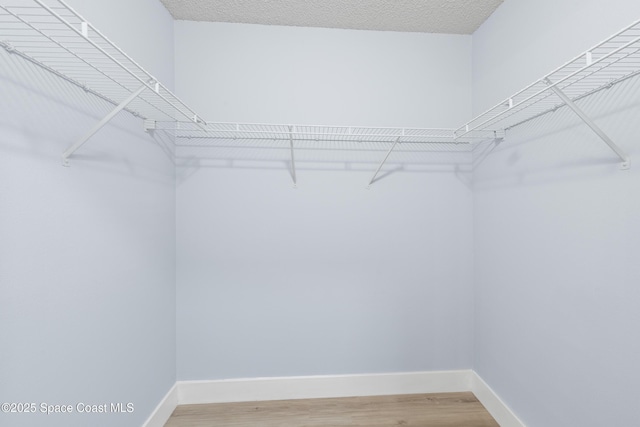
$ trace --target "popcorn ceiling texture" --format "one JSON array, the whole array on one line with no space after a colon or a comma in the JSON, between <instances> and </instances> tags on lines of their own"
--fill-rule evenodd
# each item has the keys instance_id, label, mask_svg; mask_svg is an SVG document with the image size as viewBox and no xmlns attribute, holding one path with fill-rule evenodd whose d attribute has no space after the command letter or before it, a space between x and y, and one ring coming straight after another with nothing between
<instances>
[{"instance_id":1,"label":"popcorn ceiling texture","mask_svg":"<svg viewBox=\"0 0 640 427\"><path fill-rule=\"evenodd\" d=\"M504 0L161 0L176 20L184 20L241 23L292 26L412 32L462 34L472 34Z\"/></svg>"}]
</instances>

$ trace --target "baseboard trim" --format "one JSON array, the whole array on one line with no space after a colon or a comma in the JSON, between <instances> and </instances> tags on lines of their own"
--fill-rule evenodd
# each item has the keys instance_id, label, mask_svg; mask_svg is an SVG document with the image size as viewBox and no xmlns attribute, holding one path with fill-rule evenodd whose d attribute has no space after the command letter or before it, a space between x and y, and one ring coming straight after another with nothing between
<instances>
[{"instance_id":1,"label":"baseboard trim","mask_svg":"<svg viewBox=\"0 0 640 427\"><path fill-rule=\"evenodd\" d=\"M471 371L471 390L478 399L501 427L527 427L502 400L486 383L476 372Z\"/></svg>"},{"instance_id":2,"label":"baseboard trim","mask_svg":"<svg viewBox=\"0 0 640 427\"><path fill-rule=\"evenodd\" d=\"M457 371L445 371L352 375L241 379L229 380L197 381L178 381L178 404L218 403L319 398L385 395L432 393L470 391L471 370L459 370Z\"/></svg>"},{"instance_id":3,"label":"baseboard trim","mask_svg":"<svg viewBox=\"0 0 640 427\"><path fill-rule=\"evenodd\" d=\"M160 402L143 425L143 427L163 427L169 419L171 415L178 405L178 392L179 384L176 382L162 400Z\"/></svg>"},{"instance_id":4,"label":"baseboard trim","mask_svg":"<svg viewBox=\"0 0 640 427\"><path fill-rule=\"evenodd\" d=\"M453 371L439 371L375 374L294 377L257 378L202 381L179 381L169 390L142 427L163 427L177 406L185 404L220 403L299 399L410 394L459 392L470 391L474 394L501 427L527 427L477 373L471 370L457 370Z\"/></svg>"}]
</instances>

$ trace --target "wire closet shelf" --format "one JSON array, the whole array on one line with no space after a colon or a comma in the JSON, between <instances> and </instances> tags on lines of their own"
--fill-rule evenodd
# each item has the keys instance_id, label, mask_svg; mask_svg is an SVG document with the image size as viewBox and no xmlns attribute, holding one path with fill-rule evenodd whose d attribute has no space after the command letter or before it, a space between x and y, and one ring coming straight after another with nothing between
<instances>
[{"instance_id":1,"label":"wire closet shelf","mask_svg":"<svg viewBox=\"0 0 640 427\"><path fill-rule=\"evenodd\" d=\"M10 0L12 5L0 4L0 45L10 52L15 53L64 79L109 102L116 105L141 88L145 89L126 106L126 110L141 118L155 120L199 120L195 112L99 31L61 0Z\"/></svg>"},{"instance_id":2,"label":"wire closet shelf","mask_svg":"<svg viewBox=\"0 0 640 427\"><path fill-rule=\"evenodd\" d=\"M640 73L640 20L625 28L457 129L389 128L276 124L226 123L208 123L135 61L77 13L62 0L0 0L0 46L117 107L62 155L64 162L94 134L120 111L125 110L145 120L145 128L171 131L179 145L203 145L209 140L271 141L275 140L288 141L292 144L297 141L350 142L383 142L395 145L402 142L470 145L476 141L503 137L505 130L566 105L575 111L618 155L628 166L628 157L576 106L575 101L634 76Z\"/></svg>"},{"instance_id":3,"label":"wire closet shelf","mask_svg":"<svg viewBox=\"0 0 640 427\"><path fill-rule=\"evenodd\" d=\"M405 143L464 144L471 142L473 138L454 139L453 128L433 128L429 129L421 128L360 127L349 126L265 124L255 123L209 123L200 126L193 123L178 122L176 123L157 123L157 129L174 131L178 139L177 145L188 146L198 146L207 145L209 140L246 141L327 142L372 142L393 143L397 141Z\"/></svg>"},{"instance_id":4,"label":"wire closet shelf","mask_svg":"<svg viewBox=\"0 0 640 427\"><path fill-rule=\"evenodd\" d=\"M407 137L407 141L416 142L453 143L468 143L472 138L453 139L453 129L405 129L344 127L336 126L208 123L141 66L62 0L10 0L5 4L0 4L0 46L49 71L94 95L117 106L128 100L122 109L147 121L149 128L173 131L178 139L204 138L245 140L250 139L272 140L277 139L313 141L342 141L395 142L397 137Z\"/></svg>"},{"instance_id":5,"label":"wire closet shelf","mask_svg":"<svg viewBox=\"0 0 640 427\"><path fill-rule=\"evenodd\" d=\"M640 19L632 24L561 66L473 119L455 131L456 137L465 137L481 131L500 129L506 130L567 105L567 97L572 103L635 76L640 73Z\"/></svg>"}]
</instances>

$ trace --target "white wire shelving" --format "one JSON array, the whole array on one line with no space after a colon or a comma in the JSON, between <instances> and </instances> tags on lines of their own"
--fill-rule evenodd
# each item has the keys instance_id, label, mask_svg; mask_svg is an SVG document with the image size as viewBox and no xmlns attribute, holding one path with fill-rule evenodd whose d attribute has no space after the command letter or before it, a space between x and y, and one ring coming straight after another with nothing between
<instances>
[{"instance_id":1,"label":"white wire shelving","mask_svg":"<svg viewBox=\"0 0 640 427\"><path fill-rule=\"evenodd\" d=\"M11 0L13 5L0 4L0 43L6 50L18 54L42 67L116 105L140 88L149 89L140 93L126 108L131 113L146 119L161 120L197 120L196 113L99 31L61 0Z\"/></svg>"},{"instance_id":2,"label":"white wire shelving","mask_svg":"<svg viewBox=\"0 0 640 427\"><path fill-rule=\"evenodd\" d=\"M470 137L454 138L454 128L403 128L314 125L283 124L239 123L207 123L202 125L188 122L179 122L175 123L157 123L157 129L173 131L178 139L177 145L206 145L209 140L275 141L311 142L315 141L332 142L396 142L417 143L468 144L474 140Z\"/></svg>"},{"instance_id":3,"label":"white wire shelving","mask_svg":"<svg viewBox=\"0 0 640 427\"><path fill-rule=\"evenodd\" d=\"M176 146L189 147L198 147L207 146L220 141L239 141L243 143L259 143L277 141L283 141L289 144L291 160L292 176L295 186L296 182L294 147L301 143L336 143L340 142L349 143L390 143L391 145L385 157L370 180L369 185L373 183L384 164L398 144L431 144L445 146L456 146L450 151L470 151L473 138L469 136L456 139L454 135L454 129L448 128L403 128L337 126L240 123L207 123L202 125L188 122L178 122L176 123L156 123L157 129L171 131L176 137Z\"/></svg>"},{"instance_id":4,"label":"white wire shelving","mask_svg":"<svg viewBox=\"0 0 640 427\"><path fill-rule=\"evenodd\" d=\"M61 0L9 0L11 4L0 4L0 45L9 52L18 55L116 106L115 110L62 155L64 162L92 135L121 110L125 110L145 120L166 121L188 120L198 123L202 122L195 112L99 31Z\"/></svg>"},{"instance_id":5,"label":"white wire shelving","mask_svg":"<svg viewBox=\"0 0 640 427\"><path fill-rule=\"evenodd\" d=\"M488 130L507 130L564 106L573 110L622 160L622 168L629 168L629 158L575 103L581 99L640 74L640 20L639 20L556 69L473 119L455 131L456 137L464 137Z\"/></svg>"},{"instance_id":6,"label":"white wire shelving","mask_svg":"<svg viewBox=\"0 0 640 427\"><path fill-rule=\"evenodd\" d=\"M628 166L628 156L574 103L582 98L640 73L640 20L565 64L457 129L388 128L278 124L227 123L208 123L62 0L0 0L0 47L38 66L112 104L113 110L62 154L63 164L68 165L68 158L123 109L144 120L145 129L171 132L178 146L205 146L211 141L238 141L242 142L287 141L291 150L292 175L295 183L294 145L301 142L375 142L388 143L390 148L371 181L372 182L395 147L401 143L432 144L453 144L471 147L476 141L503 137L507 129L566 105L577 113L616 153L623 161L623 166Z\"/></svg>"}]
</instances>

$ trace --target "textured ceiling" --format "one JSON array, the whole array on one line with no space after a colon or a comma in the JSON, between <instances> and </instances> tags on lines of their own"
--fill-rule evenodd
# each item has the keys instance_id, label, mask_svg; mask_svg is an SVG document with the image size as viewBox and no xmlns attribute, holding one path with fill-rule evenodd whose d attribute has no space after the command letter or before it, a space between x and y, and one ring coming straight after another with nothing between
<instances>
[{"instance_id":1,"label":"textured ceiling","mask_svg":"<svg viewBox=\"0 0 640 427\"><path fill-rule=\"evenodd\" d=\"M472 34L504 0L161 0L175 19L184 20L295 26L373 30L461 34Z\"/></svg>"}]
</instances>

